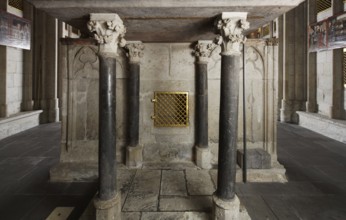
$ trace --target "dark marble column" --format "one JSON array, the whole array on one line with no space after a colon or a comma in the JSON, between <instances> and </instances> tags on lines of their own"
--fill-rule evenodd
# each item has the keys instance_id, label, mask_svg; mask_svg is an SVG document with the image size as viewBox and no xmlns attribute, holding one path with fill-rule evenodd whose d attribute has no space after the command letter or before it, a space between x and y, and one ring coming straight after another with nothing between
<instances>
[{"instance_id":1,"label":"dark marble column","mask_svg":"<svg viewBox=\"0 0 346 220\"><path fill-rule=\"evenodd\" d=\"M130 167L140 167L142 164L142 146L139 145L139 130L140 102L139 98L140 88L140 59L143 55L144 45L140 42L129 42L126 46L128 58L129 58L129 67L128 90L128 143L126 157L126 165Z\"/></svg>"},{"instance_id":2,"label":"dark marble column","mask_svg":"<svg viewBox=\"0 0 346 220\"><path fill-rule=\"evenodd\" d=\"M222 54L221 65L221 87L220 99L219 137L218 175L218 181L216 194L220 199L229 200L234 198L235 194L236 161L236 160L238 121L238 107L239 85L239 75L240 71L239 66L240 61L239 56L224 54Z\"/></svg>"},{"instance_id":3,"label":"dark marble column","mask_svg":"<svg viewBox=\"0 0 346 220\"><path fill-rule=\"evenodd\" d=\"M220 34L216 40L220 44L222 49L221 58L221 73L220 102L219 135L218 175L217 189L213 196L213 219L239 219L239 200L235 194L237 137L238 129L238 104L240 67L239 69L241 51L240 50L241 45L246 38L242 34L244 30L249 28L249 24L246 20L248 14L244 12L230 12L223 13L217 22L217 28Z\"/></svg>"},{"instance_id":4,"label":"dark marble column","mask_svg":"<svg viewBox=\"0 0 346 220\"><path fill-rule=\"evenodd\" d=\"M115 159L116 151L116 116L115 112L116 108L115 87L116 63L116 58L106 56L103 54L99 54L100 71L99 84L99 198L102 200L107 200L113 198L116 194L116 157Z\"/></svg>"},{"instance_id":5,"label":"dark marble column","mask_svg":"<svg viewBox=\"0 0 346 220\"><path fill-rule=\"evenodd\" d=\"M121 219L120 193L117 191L116 182L116 97L115 93L116 89L116 62L118 45L120 46L124 46L125 41L123 37L125 32L125 28L121 19L117 14L91 14L88 24L88 29L93 33L95 38L100 45L98 54L100 67L99 88L99 191L95 199L94 204L96 208L96 219Z\"/></svg>"},{"instance_id":6,"label":"dark marble column","mask_svg":"<svg viewBox=\"0 0 346 220\"><path fill-rule=\"evenodd\" d=\"M196 165L203 169L211 169L211 155L210 150L208 146L208 63L211 52L218 46L208 41L198 41L198 42L195 48L195 53L194 53L197 58L196 65L196 128L195 126L196 134L196 144L195 148L196 154Z\"/></svg>"}]
</instances>

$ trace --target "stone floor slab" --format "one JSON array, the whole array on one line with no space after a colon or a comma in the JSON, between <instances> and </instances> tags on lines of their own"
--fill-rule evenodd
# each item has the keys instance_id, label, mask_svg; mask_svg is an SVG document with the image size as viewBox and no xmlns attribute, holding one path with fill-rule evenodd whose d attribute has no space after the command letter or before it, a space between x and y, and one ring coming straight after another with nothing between
<instances>
[{"instance_id":1,"label":"stone floor slab","mask_svg":"<svg viewBox=\"0 0 346 220\"><path fill-rule=\"evenodd\" d=\"M187 196L187 192L184 171L163 170L162 173L161 190L160 194L163 195L172 195L183 196Z\"/></svg>"},{"instance_id":2,"label":"stone floor slab","mask_svg":"<svg viewBox=\"0 0 346 220\"><path fill-rule=\"evenodd\" d=\"M159 194L160 189L161 171L162 170L138 170L136 174L131 188L131 192L143 192Z\"/></svg>"},{"instance_id":3,"label":"stone floor slab","mask_svg":"<svg viewBox=\"0 0 346 220\"><path fill-rule=\"evenodd\" d=\"M211 212L212 202L211 196L190 196L186 197L170 196L161 196L160 199L159 206L159 210L162 211L204 211Z\"/></svg>"},{"instance_id":4,"label":"stone floor slab","mask_svg":"<svg viewBox=\"0 0 346 220\"><path fill-rule=\"evenodd\" d=\"M276 220L278 219L274 214L271 209L267 206L265 202L261 196L239 196L239 199L242 205L243 204L246 208L248 213L252 219L265 219Z\"/></svg>"},{"instance_id":5,"label":"stone floor slab","mask_svg":"<svg viewBox=\"0 0 346 220\"><path fill-rule=\"evenodd\" d=\"M187 187L189 195L211 195L215 192L215 188L208 170L196 170L198 171L192 170L186 170Z\"/></svg>"},{"instance_id":6,"label":"stone floor slab","mask_svg":"<svg viewBox=\"0 0 346 220\"><path fill-rule=\"evenodd\" d=\"M141 212L122 212L122 220L140 220L141 218Z\"/></svg>"},{"instance_id":7,"label":"stone floor slab","mask_svg":"<svg viewBox=\"0 0 346 220\"><path fill-rule=\"evenodd\" d=\"M122 210L125 211L137 212L144 211L157 211L158 207L158 193L138 192L130 192L128 195Z\"/></svg>"},{"instance_id":8,"label":"stone floor slab","mask_svg":"<svg viewBox=\"0 0 346 220\"><path fill-rule=\"evenodd\" d=\"M141 220L209 220L210 218L210 214L201 212L143 212Z\"/></svg>"},{"instance_id":9,"label":"stone floor slab","mask_svg":"<svg viewBox=\"0 0 346 220\"><path fill-rule=\"evenodd\" d=\"M191 169L195 170L200 169L192 162L181 162L171 163L165 162L167 163L155 162L146 162L143 164L143 168L145 169L164 170L182 170Z\"/></svg>"},{"instance_id":10,"label":"stone floor slab","mask_svg":"<svg viewBox=\"0 0 346 220\"><path fill-rule=\"evenodd\" d=\"M131 187L131 185L137 170L126 170L120 169L118 170L117 179L117 185L118 189L121 193L121 202L122 206L123 206L129 191Z\"/></svg>"}]
</instances>

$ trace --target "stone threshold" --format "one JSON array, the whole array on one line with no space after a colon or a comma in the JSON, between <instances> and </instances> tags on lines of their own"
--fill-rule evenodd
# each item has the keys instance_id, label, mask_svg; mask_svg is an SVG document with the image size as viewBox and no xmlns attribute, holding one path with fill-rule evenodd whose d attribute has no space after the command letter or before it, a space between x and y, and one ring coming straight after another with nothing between
<instances>
[{"instance_id":1,"label":"stone threshold","mask_svg":"<svg viewBox=\"0 0 346 220\"><path fill-rule=\"evenodd\" d=\"M42 110L34 110L36 111L31 111L21 112L17 114L4 118L0 118L0 140L2 139L18 133L34 127L39 125L39 116L42 112Z\"/></svg>"},{"instance_id":2,"label":"stone threshold","mask_svg":"<svg viewBox=\"0 0 346 220\"><path fill-rule=\"evenodd\" d=\"M330 138L341 142L346 143L346 121L344 120L331 119L325 116L315 113L311 113L299 111L296 112L299 116L299 125L303 127L313 131Z\"/></svg>"}]
</instances>

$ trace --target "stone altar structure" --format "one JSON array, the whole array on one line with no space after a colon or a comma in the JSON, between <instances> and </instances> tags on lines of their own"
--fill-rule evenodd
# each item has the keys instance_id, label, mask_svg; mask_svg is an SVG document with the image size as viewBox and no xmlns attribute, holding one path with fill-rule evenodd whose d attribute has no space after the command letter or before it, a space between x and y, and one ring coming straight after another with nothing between
<instances>
[{"instance_id":1,"label":"stone altar structure","mask_svg":"<svg viewBox=\"0 0 346 220\"><path fill-rule=\"evenodd\" d=\"M139 143L143 148L143 163L148 166L159 163L180 162L190 163L194 162L195 130L195 117L196 79L197 75L195 63L196 58L192 54L193 50L190 43L144 43L145 48L141 60L139 103ZM86 178L95 178L97 169L98 117L98 70L99 60L97 56L97 47L93 40L75 40L70 42L62 42L64 50L64 58L68 66L64 67L63 96L63 102L61 164L51 172L53 180L80 180ZM260 148L265 150L271 155L272 167L278 167L276 153L276 124L277 118L275 101L277 97L275 93L277 60L275 60L276 46L263 40L256 40L248 39L245 44L246 78L246 110L247 144L249 148ZM151 117L153 113L153 104L151 100L155 91L188 91L190 99L190 126L183 128L158 128L154 126ZM209 61L207 65L208 77L208 144L210 151L210 165L217 165L218 139L220 69L221 65L220 48L216 47L210 54ZM128 83L130 79L129 64L125 49L118 49L119 57L117 64L117 158L118 162L126 163L126 150L129 142L128 137ZM242 128L238 130L238 147L242 149ZM276 175L284 176L284 169L272 169ZM240 76L239 99L242 100L242 78ZM238 116L239 128L243 126L242 114ZM242 67L241 61L239 75L241 75ZM240 113L242 108L242 101L239 105Z\"/></svg>"}]
</instances>

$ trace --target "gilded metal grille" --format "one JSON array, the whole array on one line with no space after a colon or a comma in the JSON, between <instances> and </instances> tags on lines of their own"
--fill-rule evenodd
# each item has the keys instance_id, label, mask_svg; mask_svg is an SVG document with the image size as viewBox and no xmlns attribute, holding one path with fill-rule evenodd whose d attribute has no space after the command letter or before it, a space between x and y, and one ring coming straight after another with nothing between
<instances>
[{"instance_id":1,"label":"gilded metal grille","mask_svg":"<svg viewBox=\"0 0 346 220\"><path fill-rule=\"evenodd\" d=\"M343 56L343 81L345 88L346 86L346 51L344 51Z\"/></svg>"},{"instance_id":2,"label":"gilded metal grille","mask_svg":"<svg viewBox=\"0 0 346 220\"><path fill-rule=\"evenodd\" d=\"M13 7L20 10L23 10L23 1L21 0L9 0L8 4Z\"/></svg>"},{"instance_id":3,"label":"gilded metal grille","mask_svg":"<svg viewBox=\"0 0 346 220\"><path fill-rule=\"evenodd\" d=\"M317 3L317 13L321 12L327 9L331 8L332 4L332 0L317 0L316 5Z\"/></svg>"},{"instance_id":4,"label":"gilded metal grille","mask_svg":"<svg viewBox=\"0 0 346 220\"><path fill-rule=\"evenodd\" d=\"M161 127L185 127L189 125L188 102L188 92L155 92L153 101L154 105L154 116L151 117L154 121L154 126Z\"/></svg>"}]
</instances>

